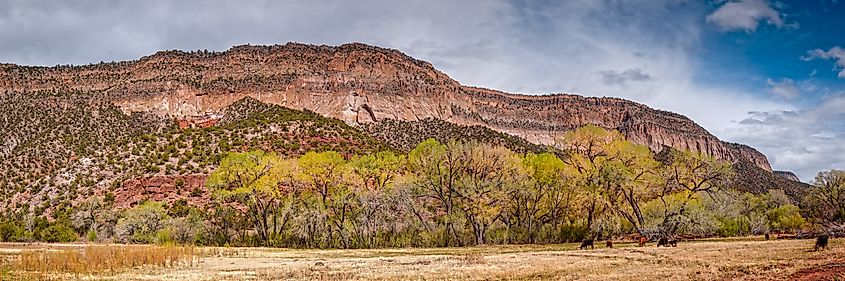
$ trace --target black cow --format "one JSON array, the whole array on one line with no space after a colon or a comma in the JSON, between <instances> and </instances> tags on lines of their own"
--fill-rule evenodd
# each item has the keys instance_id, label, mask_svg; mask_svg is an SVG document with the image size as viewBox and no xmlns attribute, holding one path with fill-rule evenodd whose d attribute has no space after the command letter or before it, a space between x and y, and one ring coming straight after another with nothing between
<instances>
[{"instance_id":1,"label":"black cow","mask_svg":"<svg viewBox=\"0 0 845 281\"><path fill-rule=\"evenodd\" d=\"M677 240L665 236L663 237L662 237L658 240L657 247L663 246L668 247L670 246L675 247L677 246Z\"/></svg>"},{"instance_id":2,"label":"black cow","mask_svg":"<svg viewBox=\"0 0 845 281\"><path fill-rule=\"evenodd\" d=\"M588 246L592 249L594 249L594 243L592 239L585 239L587 240L583 240L580 247L581 250L586 250Z\"/></svg>"},{"instance_id":3,"label":"black cow","mask_svg":"<svg viewBox=\"0 0 845 281\"><path fill-rule=\"evenodd\" d=\"M826 234L824 234L817 237L814 249L815 251L824 250L825 250L828 245L829 236Z\"/></svg>"}]
</instances>

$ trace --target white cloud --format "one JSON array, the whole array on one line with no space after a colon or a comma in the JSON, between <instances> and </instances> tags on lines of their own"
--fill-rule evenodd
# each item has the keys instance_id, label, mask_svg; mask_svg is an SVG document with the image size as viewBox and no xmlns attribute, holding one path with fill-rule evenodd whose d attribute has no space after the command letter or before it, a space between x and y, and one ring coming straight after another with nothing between
<instances>
[{"instance_id":1,"label":"white cloud","mask_svg":"<svg viewBox=\"0 0 845 281\"><path fill-rule=\"evenodd\" d=\"M195 50L199 49L222 50L238 44L272 44L290 41L335 45L355 41L398 49L419 59L425 60L462 83L513 92L532 93L566 92L594 96L622 97L686 115L721 138L763 148L763 152L774 159L775 168L790 169L793 161L782 160L805 155L769 145L772 139L783 140L795 133L759 135L739 120L748 119L749 111L776 112L795 108L728 84L699 84L703 71L720 71L716 69L698 69L698 55L702 53L701 40L707 8L703 1L669 0L598 1L594 0L550 1L496 1L490 0L444 1L430 0L382 1L373 0L351 1L304 0L300 1L121 1L52 1L0 0L0 58L9 62L47 65L133 59L165 49ZM827 167L824 160L807 159L801 170ZM780 16L775 14L757 18L781 25ZM806 129L809 135L834 130L816 130L790 127L790 130ZM756 23L742 28L754 31Z\"/></svg>"},{"instance_id":2,"label":"white cloud","mask_svg":"<svg viewBox=\"0 0 845 281\"><path fill-rule=\"evenodd\" d=\"M767 84L770 88L771 93L783 99L791 100L799 96L800 90L792 79L784 78L779 81L775 81L771 79L767 79Z\"/></svg>"},{"instance_id":3,"label":"white cloud","mask_svg":"<svg viewBox=\"0 0 845 281\"><path fill-rule=\"evenodd\" d=\"M751 32L756 31L761 20L765 20L768 23L780 27L784 25L783 21L779 12L772 7L770 3L765 0L739 0L727 2L711 14L706 17L707 22L715 24L721 29L725 31L740 30Z\"/></svg>"},{"instance_id":4,"label":"white cloud","mask_svg":"<svg viewBox=\"0 0 845 281\"><path fill-rule=\"evenodd\" d=\"M602 81L606 84L611 85L616 85L625 86L629 82L639 82L651 80L652 78L651 76L643 72L639 69L634 68L623 71L606 70L600 71L602 77Z\"/></svg>"},{"instance_id":5,"label":"white cloud","mask_svg":"<svg viewBox=\"0 0 845 281\"><path fill-rule=\"evenodd\" d=\"M586 0L557 3L552 7L510 7L496 15L494 22L508 24L496 25L493 32L501 36L491 36L484 30L456 38L437 40L438 36L430 37L421 44L413 41L405 46L394 46L422 59L432 61L434 65L463 83L515 92L530 93L566 92L592 96L609 96L622 97L686 115L717 135L733 125L733 121L743 119L748 111L784 109L789 107L725 85L704 85L697 83L696 54L700 44L701 20L704 16L704 9L698 10L696 6L689 7L693 12L681 12L671 9L680 1L609 2ZM650 19L661 18L658 23Z\"/></svg>"},{"instance_id":6,"label":"white cloud","mask_svg":"<svg viewBox=\"0 0 845 281\"><path fill-rule=\"evenodd\" d=\"M838 93L828 97L819 104L803 110L752 112L735 127L725 133L738 141L754 144L756 148L767 154L772 165L776 168L793 170L803 180L808 181L812 179L818 171L829 169L845 167L845 142L840 141L845 137L845 93Z\"/></svg>"},{"instance_id":7,"label":"white cloud","mask_svg":"<svg viewBox=\"0 0 845 281\"><path fill-rule=\"evenodd\" d=\"M807 55L800 58L805 61L809 61L814 59L833 60L835 61L834 71L839 71L838 76L840 78L845 79L845 49L838 46L836 46L826 51L819 49L811 50L807 52Z\"/></svg>"}]
</instances>

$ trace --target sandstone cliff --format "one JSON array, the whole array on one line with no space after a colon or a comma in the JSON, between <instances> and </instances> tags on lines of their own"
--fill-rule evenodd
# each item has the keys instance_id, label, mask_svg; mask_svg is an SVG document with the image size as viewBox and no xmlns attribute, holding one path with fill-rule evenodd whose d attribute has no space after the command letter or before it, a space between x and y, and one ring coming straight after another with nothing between
<instances>
[{"instance_id":1,"label":"sandstone cliff","mask_svg":"<svg viewBox=\"0 0 845 281\"><path fill-rule=\"evenodd\" d=\"M142 201L147 200L170 203L178 199L183 198L187 198L187 203L193 206L203 206L210 201L210 194L205 185L206 175L202 174L193 174L189 175L169 176L155 176L130 179L125 181L114 191L115 199L115 207L122 209L131 207Z\"/></svg>"},{"instance_id":2,"label":"sandstone cliff","mask_svg":"<svg viewBox=\"0 0 845 281\"><path fill-rule=\"evenodd\" d=\"M658 152L663 146L704 152L718 158L733 161L744 159L771 173L771 168L765 156L748 146L723 142L686 117L674 113L652 109L642 104L615 98L595 98L564 94L537 96L510 94L492 90L464 86L433 68L431 64L414 59L398 51L359 44L348 44L337 47L290 44L273 46L237 46L225 52L190 52L172 51L160 52L136 61L79 66L31 67L0 65L0 93L7 91L29 91L66 89L84 91L101 91L124 112L149 112L182 120L203 120L199 126L215 122L206 118L216 116L228 105L247 96L266 102L297 109L306 109L356 125L368 124L388 119L419 121L432 118L469 126L477 125L520 137L537 144L551 144L566 131L588 124L619 130L634 142L646 145ZM192 126L191 122L183 121L185 126Z\"/></svg>"}]
</instances>

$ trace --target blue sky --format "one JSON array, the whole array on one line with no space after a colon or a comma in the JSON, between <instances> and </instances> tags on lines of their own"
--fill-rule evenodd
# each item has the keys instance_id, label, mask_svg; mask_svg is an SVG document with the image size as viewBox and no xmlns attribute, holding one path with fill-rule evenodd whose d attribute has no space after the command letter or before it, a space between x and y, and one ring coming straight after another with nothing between
<instances>
[{"instance_id":1,"label":"blue sky","mask_svg":"<svg viewBox=\"0 0 845 281\"><path fill-rule=\"evenodd\" d=\"M457 1L441 0L350 1L310 0L271 1L267 0L95 1L0 0L0 61L31 65L84 64L101 61L130 60L165 49L195 50L199 49L224 50L236 44L282 44L289 41L336 45L349 42L362 42L397 49L429 62L462 83L520 93L537 94L566 92L592 96L612 96L631 99L653 107L685 114L724 140L749 144L765 153L775 169L795 171L806 182L823 169L845 168L845 49L845 4L832 0L805 1L767 0L581 0L556 1L476 0Z\"/></svg>"},{"instance_id":2,"label":"blue sky","mask_svg":"<svg viewBox=\"0 0 845 281\"><path fill-rule=\"evenodd\" d=\"M771 7L779 12L783 23L779 25L768 23L766 19L761 19L757 28L753 30L734 29L725 30L716 24L711 24L707 29L701 55L702 69L722 70L714 72L700 72L698 78L703 83L721 83L728 82L744 86L751 91L768 84L768 79L790 79L796 82L805 82L821 88L842 89L845 84L845 80L838 78L838 71L830 71L833 67L831 61L819 60L805 61L800 58L807 56L807 51L817 49L827 50L832 47L842 45L845 23L845 6L832 1L782 1L770 3ZM820 97L817 93L807 93L797 102L805 105L817 102ZM710 9L718 9L718 4Z\"/></svg>"},{"instance_id":3,"label":"blue sky","mask_svg":"<svg viewBox=\"0 0 845 281\"><path fill-rule=\"evenodd\" d=\"M817 170L836 168L843 168L843 112L842 94L845 89L845 73L841 74L845 55L835 51L845 41L845 4L829 1L732 1L733 3L756 2L773 10L775 14L757 13L756 26L737 24L742 21L736 17L715 20L712 16L732 2L714 2L706 11L704 32L695 79L702 85L726 85L762 100L779 103L778 110L750 112L746 118L716 130L721 137L751 144L767 153L775 168L796 170L803 180L811 180Z\"/></svg>"}]
</instances>

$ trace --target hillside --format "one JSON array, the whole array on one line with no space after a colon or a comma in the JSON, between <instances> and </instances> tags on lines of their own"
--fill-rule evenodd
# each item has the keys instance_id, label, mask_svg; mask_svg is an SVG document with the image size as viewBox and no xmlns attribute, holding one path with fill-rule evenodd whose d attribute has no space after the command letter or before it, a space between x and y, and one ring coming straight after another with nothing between
<instances>
[{"instance_id":1,"label":"hillside","mask_svg":"<svg viewBox=\"0 0 845 281\"><path fill-rule=\"evenodd\" d=\"M105 195L116 203L116 207L127 207L144 200L171 201L186 197L190 205L201 205L209 199L204 183L207 174L213 170L226 153L260 149L290 156L297 156L309 151L336 150L350 155L382 150L387 147L361 131L338 120L324 117L312 112L294 110L245 98L223 109L224 117L213 126L179 129L177 120L153 116L125 115L113 106L95 102L97 94L8 94L16 100L1 104L14 115L3 116L12 122L4 122L15 129L5 130L4 140L20 140L12 143L13 149L0 159L0 168L7 177L0 179L0 210L19 210L28 208L37 213L49 213L54 208L73 205L93 195Z\"/></svg>"},{"instance_id":2,"label":"hillside","mask_svg":"<svg viewBox=\"0 0 845 281\"><path fill-rule=\"evenodd\" d=\"M375 138L396 149L404 151L408 151L427 139L432 138L444 143L453 140L473 141L477 142L504 146L516 152L523 153L531 152L538 153L550 150L545 146L534 144L518 137L495 131L486 127L477 125L471 126L458 125L437 119L429 118L417 121L406 121L387 119L381 122L370 124L365 129Z\"/></svg>"},{"instance_id":3,"label":"hillside","mask_svg":"<svg viewBox=\"0 0 845 281\"><path fill-rule=\"evenodd\" d=\"M464 86L428 64L397 51L356 43L333 47L292 43L272 46L238 46L224 52L164 51L133 61L76 66L35 67L0 64L0 97L3 101L0 166L9 176L0 182L20 198L61 194L53 189L86 192L75 186L123 186L111 181L207 173L223 151L258 147L293 155L307 148L330 148L351 152L389 146L407 150L413 143L429 137L441 139L460 137L506 145L518 151L536 151L554 143L564 132L589 124L620 131L629 139L659 152L665 147L702 152L743 166L736 179L748 191L758 192L770 188L781 188L800 195L805 185L773 175L765 155L748 146L723 142L686 117L618 98L596 98L565 94L529 96ZM117 158L130 163L113 165Z\"/></svg>"},{"instance_id":4,"label":"hillside","mask_svg":"<svg viewBox=\"0 0 845 281\"><path fill-rule=\"evenodd\" d=\"M524 96L464 86L433 68L431 64L414 59L398 51L354 43L335 47L290 43L285 45L265 46L238 46L224 52L195 52L165 51L134 61L83 66L25 67L10 65L0 67L0 90L52 90L65 88L85 91L98 90L106 92L109 99L125 112L145 112L187 118L217 113L223 108L246 96L265 102L297 109L306 109L353 124L364 124L389 119L412 121L434 118L462 125L479 125L521 137L535 144L551 144L566 131L588 124L622 131L633 141L647 145L657 152L663 145L679 149L701 151L719 158L734 161L744 157L768 172L771 168L765 156L752 148L724 143L688 118L678 114L652 109L644 105L616 98L592 98L570 95Z\"/></svg>"}]
</instances>

